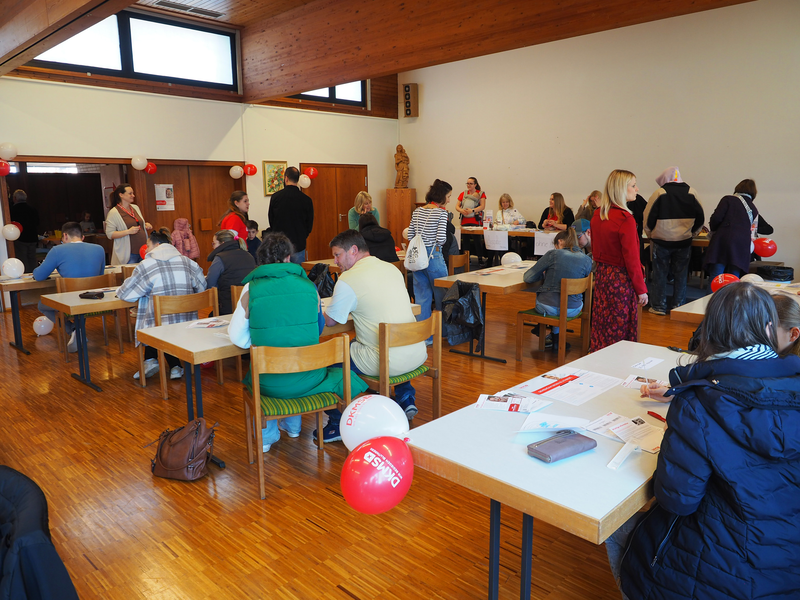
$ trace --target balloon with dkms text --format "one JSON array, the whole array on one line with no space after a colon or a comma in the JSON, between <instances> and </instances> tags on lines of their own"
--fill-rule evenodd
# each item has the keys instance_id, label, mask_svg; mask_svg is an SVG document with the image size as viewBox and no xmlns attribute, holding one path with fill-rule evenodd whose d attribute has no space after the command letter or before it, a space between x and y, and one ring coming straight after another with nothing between
<instances>
[{"instance_id":1,"label":"balloon with dkms text","mask_svg":"<svg viewBox=\"0 0 800 600\"><path fill-rule=\"evenodd\" d=\"M392 399L376 394L372 394L359 397L346 407L340 422L340 430L343 443L351 451L364 442L377 437L388 436L404 436L409 430L408 418L402 408Z\"/></svg>"},{"instance_id":2,"label":"balloon with dkms text","mask_svg":"<svg viewBox=\"0 0 800 600\"><path fill-rule=\"evenodd\" d=\"M739 281L738 277L732 274L724 273L713 278L710 285L712 292L715 292L721 288L731 283Z\"/></svg>"},{"instance_id":3,"label":"balloon with dkms text","mask_svg":"<svg viewBox=\"0 0 800 600\"><path fill-rule=\"evenodd\" d=\"M395 437L380 437L365 442L354 449L344 462L340 480L342 493L348 504L354 509L365 514L379 514L389 510L401 502L410 488L414 471L412 455L406 443Z\"/></svg>"}]
</instances>

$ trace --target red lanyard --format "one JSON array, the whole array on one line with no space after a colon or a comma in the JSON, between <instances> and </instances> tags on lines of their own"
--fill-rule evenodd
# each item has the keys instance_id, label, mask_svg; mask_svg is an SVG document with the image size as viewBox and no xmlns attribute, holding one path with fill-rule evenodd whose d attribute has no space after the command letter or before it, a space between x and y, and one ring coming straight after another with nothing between
<instances>
[{"instance_id":1,"label":"red lanyard","mask_svg":"<svg viewBox=\"0 0 800 600\"><path fill-rule=\"evenodd\" d=\"M138 225L140 221L134 212L127 209L120 203L118 206L120 208L126 213L133 219L134 219L137 224Z\"/></svg>"}]
</instances>

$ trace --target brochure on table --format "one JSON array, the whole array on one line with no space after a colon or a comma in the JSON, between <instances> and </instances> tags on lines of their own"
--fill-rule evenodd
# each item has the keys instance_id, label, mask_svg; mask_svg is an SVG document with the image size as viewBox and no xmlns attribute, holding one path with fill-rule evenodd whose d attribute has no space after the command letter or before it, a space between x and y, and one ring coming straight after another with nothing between
<instances>
[{"instance_id":1,"label":"brochure on table","mask_svg":"<svg viewBox=\"0 0 800 600\"><path fill-rule=\"evenodd\" d=\"M585 370L568 367L561 367L513 387L508 390L510 392L533 397L544 397L548 399L561 401L575 406L579 406L599 395L621 384L621 379Z\"/></svg>"}]
</instances>

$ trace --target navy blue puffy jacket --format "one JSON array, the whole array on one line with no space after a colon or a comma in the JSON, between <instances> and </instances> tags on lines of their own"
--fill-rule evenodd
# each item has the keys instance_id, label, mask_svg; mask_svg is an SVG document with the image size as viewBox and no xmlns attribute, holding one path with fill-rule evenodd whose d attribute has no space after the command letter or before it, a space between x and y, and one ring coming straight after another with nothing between
<instances>
[{"instance_id":1,"label":"navy blue puffy jacket","mask_svg":"<svg viewBox=\"0 0 800 600\"><path fill-rule=\"evenodd\" d=\"M668 424L654 477L657 506L646 515L632 535L623 561L622 588L631 600L660 599L800 599L800 377L800 357L792 357L750 361L731 359L714 360L674 369L669 376L675 395L667 415Z\"/></svg>"}]
</instances>

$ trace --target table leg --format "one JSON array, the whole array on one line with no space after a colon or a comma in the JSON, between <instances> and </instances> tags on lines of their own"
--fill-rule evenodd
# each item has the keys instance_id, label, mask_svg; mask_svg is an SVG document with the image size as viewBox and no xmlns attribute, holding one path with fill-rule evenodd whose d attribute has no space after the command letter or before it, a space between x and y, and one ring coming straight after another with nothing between
<instances>
[{"instance_id":1,"label":"table leg","mask_svg":"<svg viewBox=\"0 0 800 600\"><path fill-rule=\"evenodd\" d=\"M482 292L482 304L481 308L484 326L483 327L480 340L478 342L479 353L476 353L473 348L474 340L470 340L468 352L452 348L449 351L453 353L495 361L505 364L508 362L504 359L485 355L485 342L487 325L486 312L487 296L486 292Z\"/></svg>"},{"instance_id":2,"label":"table leg","mask_svg":"<svg viewBox=\"0 0 800 600\"><path fill-rule=\"evenodd\" d=\"M523 513L523 522L521 552L521 568L520 575L521 579L520 588L520 600L530 600L532 579L532 555L533 525L534 521L533 517L527 514Z\"/></svg>"},{"instance_id":3,"label":"table leg","mask_svg":"<svg viewBox=\"0 0 800 600\"><path fill-rule=\"evenodd\" d=\"M75 315L74 318L79 366L79 374L72 374L72 377L80 381L96 391L101 392L101 388L91 382L88 351L88 345L85 327L85 315Z\"/></svg>"},{"instance_id":4,"label":"table leg","mask_svg":"<svg viewBox=\"0 0 800 600\"><path fill-rule=\"evenodd\" d=\"M489 559L489 585L488 596L489 600L497 600L499 593L499 564L500 542L500 523L501 503L491 498L490 509L490 536Z\"/></svg>"},{"instance_id":5,"label":"table leg","mask_svg":"<svg viewBox=\"0 0 800 600\"><path fill-rule=\"evenodd\" d=\"M194 370L194 384L196 399L197 415L198 419L203 417L201 377L202 368L198 365L193 365L184 360L184 372L186 388L188 421L194 421L194 406L192 388L192 373ZM226 465L218 456L213 455L211 461L223 470Z\"/></svg>"},{"instance_id":6,"label":"table leg","mask_svg":"<svg viewBox=\"0 0 800 600\"><path fill-rule=\"evenodd\" d=\"M12 311L12 317L14 337L14 342L9 342L9 345L29 356L30 351L26 350L23 345L20 317L19 295L19 291L9 291Z\"/></svg>"}]
</instances>

